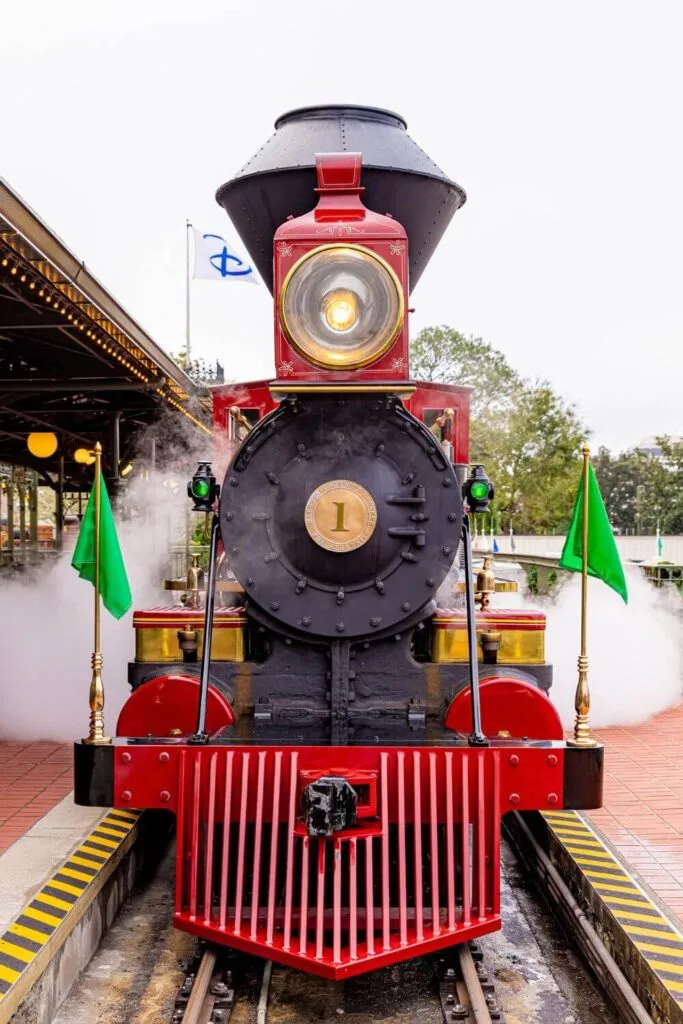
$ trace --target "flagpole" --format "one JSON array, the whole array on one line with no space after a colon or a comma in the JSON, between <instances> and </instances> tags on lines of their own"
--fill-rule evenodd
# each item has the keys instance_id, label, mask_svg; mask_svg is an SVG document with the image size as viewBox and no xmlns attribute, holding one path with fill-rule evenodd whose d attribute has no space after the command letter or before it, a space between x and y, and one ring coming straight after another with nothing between
<instances>
[{"instance_id":1,"label":"flagpole","mask_svg":"<svg viewBox=\"0 0 683 1024\"><path fill-rule=\"evenodd\" d=\"M190 315L190 231L192 224L186 219L186 349L187 369L189 373L190 363L191 344Z\"/></svg>"},{"instance_id":2,"label":"flagpole","mask_svg":"<svg viewBox=\"0 0 683 1024\"><path fill-rule=\"evenodd\" d=\"M596 746L596 741L589 736L590 693L588 683L587 626L588 560L589 482L590 448L587 444L582 448L583 460L582 521L582 568L581 591L581 647L578 663L579 677L575 697L575 719L573 739L567 741L569 746Z\"/></svg>"},{"instance_id":3,"label":"flagpole","mask_svg":"<svg viewBox=\"0 0 683 1024\"><path fill-rule=\"evenodd\" d=\"M105 736L103 719L104 693L102 678L102 670L103 660L101 650L100 611L100 541L101 479L101 463L102 447L98 441L94 447L95 463L94 489L95 495L95 525L94 622L94 649L91 661L92 673L89 697L90 713L89 736L82 742L90 744L111 744L111 738Z\"/></svg>"}]
</instances>

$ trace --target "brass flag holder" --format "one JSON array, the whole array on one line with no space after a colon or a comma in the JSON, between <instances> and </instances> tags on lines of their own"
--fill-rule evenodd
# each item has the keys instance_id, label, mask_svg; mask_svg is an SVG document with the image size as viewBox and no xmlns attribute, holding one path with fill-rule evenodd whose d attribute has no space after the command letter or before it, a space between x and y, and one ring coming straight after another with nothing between
<instances>
[{"instance_id":1,"label":"brass flag holder","mask_svg":"<svg viewBox=\"0 0 683 1024\"><path fill-rule=\"evenodd\" d=\"M575 718L573 739L567 740L567 745L575 747L592 747L597 745L595 740L590 736L589 725L590 703L590 693L588 683L587 626L588 557L588 517L589 513L588 502L590 456L590 446L584 445L582 450L583 458L582 528L581 625L581 646L578 661L578 681L575 697Z\"/></svg>"},{"instance_id":2,"label":"brass flag holder","mask_svg":"<svg viewBox=\"0 0 683 1024\"><path fill-rule=\"evenodd\" d=\"M95 463L94 485L95 493L95 570L94 589L95 593L94 616L94 648L91 660L92 674L89 695L90 712L89 735L82 741L87 744L111 744L111 737L105 736L103 719L104 693L102 674L103 659L101 649L100 610L100 557L101 507L101 467L102 447L98 441L94 447Z\"/></svg>"}]
</instances>

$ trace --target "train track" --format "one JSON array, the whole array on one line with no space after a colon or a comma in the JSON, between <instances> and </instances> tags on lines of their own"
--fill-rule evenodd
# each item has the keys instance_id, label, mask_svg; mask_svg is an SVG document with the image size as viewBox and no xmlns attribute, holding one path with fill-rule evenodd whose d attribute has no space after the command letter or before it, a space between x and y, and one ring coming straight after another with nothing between
<instances>
[{"instance_id":1,"label":"train track","mask_svg":"<svg viewBox=\"0 0 683 1024\"><path fill-rule=\"evenodd\" d=\"M456 947L444 957L434 961L434 968L440 981L435 996L439 1004L444 1024L506 1024L484 964L483 952L478 941ZM240 999L240 977L243 971L237 958L229 956L224 949L206 946L200 950L190 966L177 995L171 1024L229 1024ZM288 1010L282 1017L279 1008L270 1006L271 981L273 976L273 963L267 960L263 965L256 1015L256 1024L277 1024L281 1020L291 1020ZM337 1013L344 1013L344 982L334 986L338 1002Z\"/></svg>"},{"instance_id":2,"label":"train track","mask_svg":"<svg viewBox=\"0 0 683 1024\"><path fill-rule=\"evenodd\" d=\"M546 1024L569 1020L582 1024L604 1024L605 1020L642 1024L642 1019L613 1011L537 897L545 885L536 878L530 884L525 881L530 851L522 868L511 846L503 846L501 889L504 929L486 936L472 947L457 947L430 957L418 958L337 983L221 948L197 945L192 935L174 929L172 906L167 898L175 877L175 861L170 848L152 879L130 898L78 985L54 1019L54 1024L197 1024L306 1024L338 1021L342 1015L347 1024L368 1024L375 1019L386 1024L503 1023L503 1007L508 1024Z\"/></svg>"}]
</instances>

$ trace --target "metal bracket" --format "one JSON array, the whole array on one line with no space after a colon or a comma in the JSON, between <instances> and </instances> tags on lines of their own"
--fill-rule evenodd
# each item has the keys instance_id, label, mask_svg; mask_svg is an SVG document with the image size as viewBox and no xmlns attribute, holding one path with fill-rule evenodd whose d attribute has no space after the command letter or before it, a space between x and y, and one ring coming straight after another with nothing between
<instances>
[{"instance_id":1,"label":"metal bracket","mask_svg":"<svg viewBox=\"0 0 683 1024\"><path fill-rule=\"evenodd\" d=\"M331 743L335 745L347 745L349 740L349 704L351 697L351 691L352 673L350 667L350 642L346 640L336 640L331 643L331 665L329 698L331 707L330 712L331 719L330 728Z\"/></svg>"},{"instance_id":2,"label":"metal bracket","mask_svg":"<svg viewBox=\"0 0 683 1024\"><path fill-rule=\"evenodd\" d=\"M413 489L412 495L393 494L393 493L386 495L385 499L386 503L396 505L404 505L411 506L424 504L426 500L425 486L419 485Z\"/></svg>"},{"instance_id":3,"label":"metal bracket","mask_svg":"<svg viewBox=\"0 0 683 1024\"><path fill-rule=\"evenodd\" d=\"M390 527L387 532L390 537L403 538L411 538L417 547L423 547L426 542L426 534L424 530L419 529L412 527Z\"/></svg>"},{"instance_id":4,"label":"metal bracket","mask_svg":"<svg viewBox=\"0 0 683 1024\"><path fill-rule=\"evenodd\" d=\"M418 698L409 698L407 709L407 718L409 727L414 731L419 730L424 730L426 723L426 710L424 702Z\"/></svg>"}]
</instances>

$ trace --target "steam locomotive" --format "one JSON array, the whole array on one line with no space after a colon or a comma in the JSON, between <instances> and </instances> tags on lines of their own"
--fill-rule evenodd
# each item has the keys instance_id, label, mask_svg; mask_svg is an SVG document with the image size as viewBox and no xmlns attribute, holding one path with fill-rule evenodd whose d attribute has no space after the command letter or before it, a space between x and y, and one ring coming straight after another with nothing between
<instances>
[{"instance_id":1,"label":"steam locomotive","mask_svg":"<svg viewBox=\"0 0 683 1024\"><path fill-rule=\"evenodd\" d=\"M214 465L226 468L220 489L210 463L201 464L188 489L194 508L212 516L210 559L203 592L197 565L189 571L184 604L135 612L136 657L130 668L131 695L121 711L113 744L75 743L75 800L86 805L170 809L177 817L176 926L204 938L336 980L475 938L500 926L500 819L507 810L597 807L602 797L603 750L565 744L558 714L547 696L551 672L542 655L543 616L487 608L491 585L474 594L469 523L493 493L482 467L468 468L469 389L410 379L407 300L465 195L413 142L398 114L355 105L296 109L277 120L274 133L247 165L216 193L275 298L275 380L217 387L214 393Z\"/></svg>"}]
</instances>

